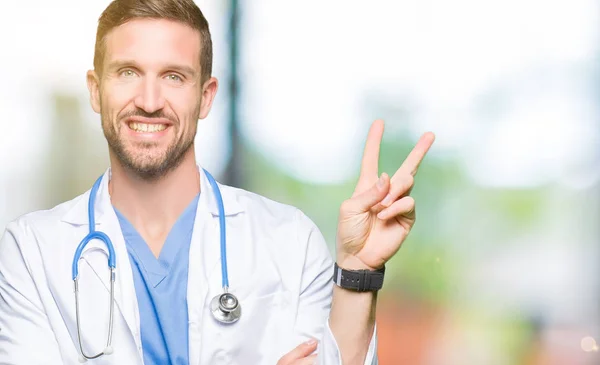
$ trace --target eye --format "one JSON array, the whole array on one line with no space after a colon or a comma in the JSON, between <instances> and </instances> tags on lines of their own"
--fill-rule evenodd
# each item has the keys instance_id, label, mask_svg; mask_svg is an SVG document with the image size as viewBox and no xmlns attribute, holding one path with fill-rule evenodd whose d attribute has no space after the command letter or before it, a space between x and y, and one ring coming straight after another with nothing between
<instances>
[{"instance_id":1,"label":"eye","mask_svg":"<svg viewBox=\"0 0 600 365\"><path fill-rule=\"evenodd\" d=\"M182 80L182 79L179 75L175 74L169 74L168 76L167 74L167 79L171 80L172 81L181 82Z\"/></svg>"},{"instance_id":2,"label":"eye","mask_svg":"<svg viewBox=\"0 0 600 365\"><path fill-rule=\"evenodd\" d=\"M125 70L121 72L121 75L125 77L133 77L135 75L134 71L130 70Z\"/></svg>"}]
</instances>

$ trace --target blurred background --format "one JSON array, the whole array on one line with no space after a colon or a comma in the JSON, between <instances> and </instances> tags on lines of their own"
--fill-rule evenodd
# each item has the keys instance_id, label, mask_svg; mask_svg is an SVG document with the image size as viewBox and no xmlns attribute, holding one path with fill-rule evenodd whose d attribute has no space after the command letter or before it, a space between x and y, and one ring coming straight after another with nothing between
<instances>
[{"instance_id":1,"label":"blurred background","mask_svg":"<svg viewBox=\"0 0 600 365\"><path fill-rule=\"evenodd\" d=\"M394 172L423 131L435 131L437 140L421 167L414 190L419 219L411 235L388 267L389 273L379 301L378 314L380 363L422 365L559 365L599 364L600 318L599 194L600 190L600 3L594 0L413 0L331 1L205 0L197 2L210 22L214 46L214 73L221 84L211 115L200 123L196 149L199 162L222 181L300 208L319 225L333 252L339 203L350 196L357 178L363 146L370 123L378 117L387 121L380 161L381 172ZM4 71L0 88L0 228L27 211L49 208L84 192L108 166L107 148L98 117L90 108L84 74L91 68L97 19L109 0L33 0L3 4L0 14L0 68Z\"/></svg>"}]
</instances>

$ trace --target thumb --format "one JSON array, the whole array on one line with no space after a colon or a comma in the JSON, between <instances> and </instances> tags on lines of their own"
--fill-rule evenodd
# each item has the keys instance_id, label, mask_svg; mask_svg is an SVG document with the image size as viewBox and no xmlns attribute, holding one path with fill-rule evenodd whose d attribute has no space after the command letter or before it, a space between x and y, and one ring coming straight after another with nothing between
<instances>
[{"instance_id":1,"label":"thumb","mask_svg":"<svg viewBox=\"0 0 600 365\"><path fill-rule=\"evenodd\" d=\"M389 190L390 186L390 180L389 176L384 172L373 186L362 193L356 196L351 199L351 208L356 211L361 212L365 212L369 210L381 201L385 197Z\"/></svg>"}]
</instances>

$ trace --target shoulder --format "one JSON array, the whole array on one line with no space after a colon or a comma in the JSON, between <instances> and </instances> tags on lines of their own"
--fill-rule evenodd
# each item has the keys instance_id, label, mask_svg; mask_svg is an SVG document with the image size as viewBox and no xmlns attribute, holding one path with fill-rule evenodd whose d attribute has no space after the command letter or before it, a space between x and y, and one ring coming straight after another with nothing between
<instances>
[{"instance_id":1,"label":"shoulder","mask_svg":"<svg viewBox=\"0 0 600 365\"><path fill-rule=\"evenodd\" d=\"M277 226L286 225L294 226L299 232L307 232L313 230L318 230L318 228L312 219L311 219L300 209L290 204L284 203L244 189L222 185L222 189L232 196L240 206L242 211L250 219L257 222L261 222L265 225Z\"/></svg>"},{"instance_id":2,"label":"shoulder","mask_svg":"<svg viewBox=\"0 0 600 365\"><path fill-rule=\"evenodd\" d=\"M274 256L284 256L283 261L290 260L299 260L305 263L311 256L319 260L331 260L330 250L321 231L312 219L300 209L292 205L279 202L261 195L242 189L224 186L223 190L233 198L240 207L248 229L253 237L265 237L262 244L270 245Z\"/></svg>"},{"instance_id":3,"label":"shoulder","mask_svg":"<svg viewBox=\"0 0 600 365\"><path fill-rule=\"evenodd\" d=\"M59 204L52 208L33 211L22 215L9 222L0 238L0 274L23 276L27 272L32 275L44 273L44 256L49 254L54 256L54 252L61 252L60 246L64 241L67 225L62 223L62 218L81 197L77 197L69 201Z\"/></svg>"},{"instance_id":4,"label":"shoulder","mask_svg":"<svg viewBox=\"0 0 600 365\"><path fill-rule=\"evenodd\" d=\"M66 214L72 210L76 205L81 203L89 193L88 191L70 200L61 203L51 208L32 211L17 217L8 223L5 229L4 235L11 235L15 240L32 235L35 236L37 233L47 231L56 231Z\"/></svg>"},{"instance_id":5,"label":"shoulder","mask_svg":"<svg viewBox=\"0 0 600 365\"><path fill-rule=\"evenodd\" d=\"M330 248L320 230L312 219L300 209L290 204L286 204L246 190L229 187L221 187L232 198L236 199L242 210L236 223L232 222L232 226L245 237L252 238L245 241L252 249L253 254L268 253L261 262L262 267L271 264L277 268L274 272L278 275L288 288L295 288L302 292L319 277L323 277L326 284L332 270L333 260ZM323 288L328 287L324 283Z\"/></svg>"}]
</instances>

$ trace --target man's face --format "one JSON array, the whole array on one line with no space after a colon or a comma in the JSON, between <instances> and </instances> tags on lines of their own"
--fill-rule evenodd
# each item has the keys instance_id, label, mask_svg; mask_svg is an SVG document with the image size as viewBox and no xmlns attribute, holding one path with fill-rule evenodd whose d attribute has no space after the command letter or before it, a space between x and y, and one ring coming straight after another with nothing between
<instances>
[{"instance_id":1,"label":"man's face","mask_svg":"<svg viewBox=\"0 0 600 365\"><path fill-rule=\"evenodd\" d=\"M202 85L200 63L201 40L197 31L183 24L166 20L136 19L115 28L107 35L104 65L100 76L91 72L87 75L94 109L101 114L102 127L111 151L125 168L146 179L153 179L161 176L178 165L193 145L198 121L208 114L217 86L216 79L211 78Z\"/></svg>"}]
</instances>

